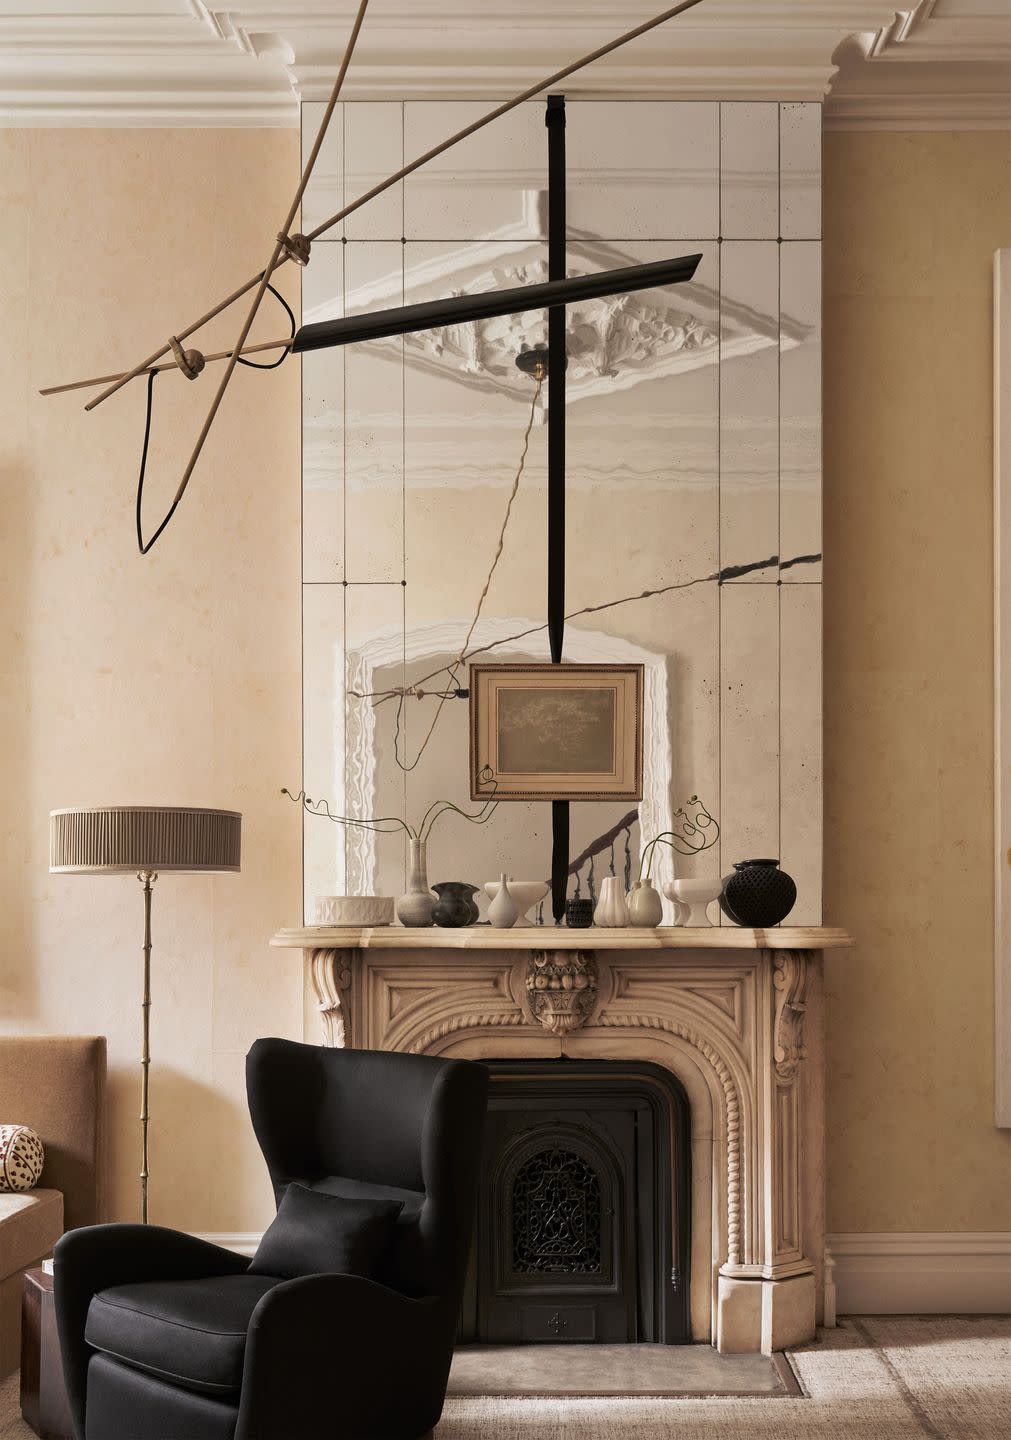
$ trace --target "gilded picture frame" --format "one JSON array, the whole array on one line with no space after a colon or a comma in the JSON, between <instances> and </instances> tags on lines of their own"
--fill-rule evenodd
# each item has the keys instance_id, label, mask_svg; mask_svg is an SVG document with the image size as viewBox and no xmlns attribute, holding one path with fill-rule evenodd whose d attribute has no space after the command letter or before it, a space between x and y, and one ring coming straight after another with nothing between
<instances>
[{"instance_id":1,"label":"gilded picture frame","mask_svg":"<svg viewBox=\"0 0 1011 1440\"><path fill-rule=\"evenodd\" d=\"M640 800L642 796L643 748L643 666L639 664L476 664L469 669L471 799L524 800Z\"/></svg>"}]
</instances>

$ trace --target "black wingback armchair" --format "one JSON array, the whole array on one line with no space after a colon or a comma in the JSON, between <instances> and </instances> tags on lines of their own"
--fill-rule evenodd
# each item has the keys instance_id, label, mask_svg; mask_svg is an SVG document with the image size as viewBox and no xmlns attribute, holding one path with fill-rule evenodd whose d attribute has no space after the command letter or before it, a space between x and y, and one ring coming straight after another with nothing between
<instances>
[{"instance_id":1,"label":"black wingback armchair","mask_svg":"<svg viewBox=\"0 0 1011 1440\"><path fill-rule=\"evenodd\" d=\"M55 1298L63 1362L77 1440L415 1440L431 1431L442 1412L470 1244L488 1082L485 1067L464 1061L308 1046L278 1039L257 1040L247 1056L247 1094L251 1117L279 1204L290 1182L351 1199L402 1203L378 1276L320 1272L286 1280L252 1271L246 1258L190 1236L154 1226L112 1224L71 1231L55 1247Z\"/></svg>"}]
</instances>

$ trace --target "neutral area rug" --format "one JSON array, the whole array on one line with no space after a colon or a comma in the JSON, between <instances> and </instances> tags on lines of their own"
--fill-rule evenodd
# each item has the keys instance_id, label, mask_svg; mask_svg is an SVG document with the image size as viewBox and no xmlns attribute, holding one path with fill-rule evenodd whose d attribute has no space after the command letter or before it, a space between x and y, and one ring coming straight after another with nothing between
<instances>
[{"instance_id":1,"label":"neutral area rug","mask_svg":"<svg viewBox=\"0 0 1011 1440\"><path fill-rule=\"evenodd\" d=\"M747 1355L721 1356L709 1346L615 1345L537 1345L521 1346L466 1346L455 1353L449 1386L449 1395L498 1397L625 1396L677 1397L727 1395L778 1398L802 1393L787 1359L781 1356Z\"/></svg>"},{"instance_id":2,"label":"neutral area rug","mask_svg":"<svg viewBox=\"0 0 1011 1440\"><path fill-rule=\"evenodd\" d=\"M767 1399L721 1396L717 1398L449 1398L435 1440L671 1440L901 1440L1007 1440L1011 1433L1011 1317L846 1318L837 1329L822 1332L817 1342L790 1355L806 1395L768 1403ZM33 1440L32 1431L18 1418L17 1377L11 1377L0 1389L0 1440ZM123 1440L178 1440L174 1437L123 1436ZM284 1440L315 1440L292 1436Z\"/></svg>"},{"instance_id":3,"label":"neutral area rug","mask_svg":"<svg viewBox=\"0 0 1011 1440\"><path fill-rule=\"evenodd\" d=\"M843 1320L837 1329L820 1332L818 1341L789 1355L806 1396L776 1399L734 1397L669 1399L649 1398L450 1398L435 1440L885 1440L1008 1440L1011 1435L1011 1317L974 1317L877 1317Z\"/></svg>"}]
</instances>

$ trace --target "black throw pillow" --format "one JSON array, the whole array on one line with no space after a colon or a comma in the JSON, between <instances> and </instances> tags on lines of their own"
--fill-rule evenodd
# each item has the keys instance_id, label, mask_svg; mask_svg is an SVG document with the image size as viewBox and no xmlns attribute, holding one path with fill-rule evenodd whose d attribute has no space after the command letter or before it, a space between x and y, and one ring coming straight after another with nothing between
<instances>
[{"instance_id":1,"label":"black throw pillow","mask_svg":"<svg viewBox=\"0 0 1011 1440\"><path fill-rule=\"evenodd\" d=\"M248 1271L286 1279L321 1273L344 1273L373 1278L389 1245L403 1202L339 1196L312 1190L298 1182L288 1185L273 1223L266 1229Z\"/></svg>"}]
</instances>

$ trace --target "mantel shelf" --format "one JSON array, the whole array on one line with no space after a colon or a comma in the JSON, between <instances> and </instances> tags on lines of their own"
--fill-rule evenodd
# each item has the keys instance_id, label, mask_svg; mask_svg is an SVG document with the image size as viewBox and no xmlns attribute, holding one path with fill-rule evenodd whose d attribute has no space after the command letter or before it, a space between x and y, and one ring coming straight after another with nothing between
<instances>
[{"instance_id":1,"label":"mantel shelf","mask_svg":"<svg viewBox=\"0 0 1011 1440\"><path fill-rule=\"evenodd\" d=\"M856 942L846 930L833 927L778 927L766 930L731 927L693 928L681 927L572 929L536 926L502 930L487 926L414 929L398 926L368 928L323 926L282 929L270 939L272 948L422 951L458 950L477 951L593 950L598 951L660 951L686 949L741 950L823 950L850 947Z\"/></svg>"}]
</instances>

